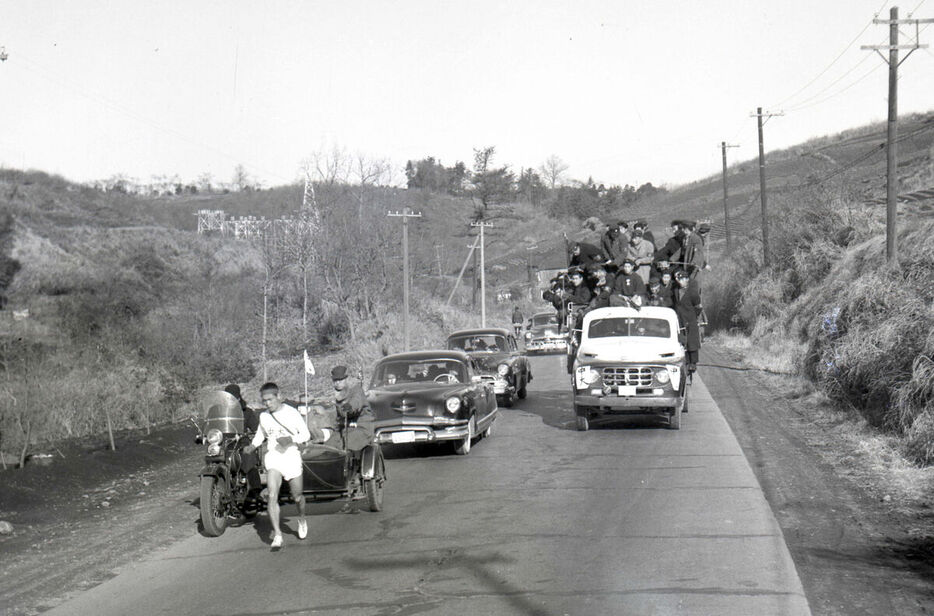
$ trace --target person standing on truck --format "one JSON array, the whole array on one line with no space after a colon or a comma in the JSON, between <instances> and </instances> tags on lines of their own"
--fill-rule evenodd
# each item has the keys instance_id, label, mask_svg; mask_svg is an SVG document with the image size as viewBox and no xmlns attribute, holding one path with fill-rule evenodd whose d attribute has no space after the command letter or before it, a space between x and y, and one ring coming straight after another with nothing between
<instances>
[{"instance_id":1,"label":"person standing on truck","mask_svg":"<svg viewBox=\"0 0 934 616\"><path fill-rule=\"evenodd\" d=\"M699 291L691 280L687 270L679 269L675 274L675 286L672 297L674 310L678 315L681 326L685 329L684 342L686 350L687 371L689 376L695 372L699 357L699 352L701 345L698 318L702 310L702 306Z\"/></svg>"},{"instance_id":2,"label":"person standing on truck","mask_svg":"<svg viewBox=\"0 0 934 616\"><path fill-rule=\"evenodd\" d=\"M641 278L644 285L648 283L655 252L654 245L643 239L643 232L639 229L635 229L632 233L632 237L626 253L626 258L631 259L634 263L636 267L636 273Z\"/></svg>"}]
</instances>

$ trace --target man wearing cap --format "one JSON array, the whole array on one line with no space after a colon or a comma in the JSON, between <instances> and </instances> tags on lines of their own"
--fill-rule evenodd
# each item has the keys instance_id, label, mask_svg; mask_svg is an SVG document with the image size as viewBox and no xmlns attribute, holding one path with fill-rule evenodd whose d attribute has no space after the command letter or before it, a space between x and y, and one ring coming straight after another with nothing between
<instances>
[{"instance_id":1,"label":"man wearing cap","mask_svg":"<svg viewBox=\"0 0 934 616\"><path fill-rule=\"evenodd\" d=\"M653 251L655 250L655 240L654 235L648 228L647 222L644 220L638 220L634 225L634 229L642 231L643 239L648 242L652 245Z\"/></svg>"},{"instance_id":2,"label":"man wearing cap","mask_svg":"<svg viewBox=\"0 0 934 616\"><path fill-rule=\"evenodd\" d=\"M698 277L703 268L704 254L704 246L699 236L694 233L696 225L693 221L684 221L682 227L684 238L683 236L682 266L687 272L691 280L696 281L695 285L700 292L700 281Z\"/></svg>"},{"instance_id":3,"label":"man wearing cap","mask_svg":"<svg viewBox=\"0 0 934 616\"><path fill-rule=\"evenodd\" d=\"M655 262L662 264L665 269L673 262L679 261L682 253L682 242L683 234L682 227L683 221L679 220L675 220L671 222L672 236L668 238L664 246L655 253Z\"/></svg>"},{"instance_id":4,"label":"man wearing cap","mask_svg":"<svg viewBox=\"0 0 934 616\"><path fill-rule=\"evenodd\" d=\"M601 249L594 245L584 242L575 242L572 247L571 252L569 266L585 267L598 260L597 256L602 254Z\"/></svg>"},{"instance_id":5,"label":"man wearing cap","mask_svg":"<svg viewBox=\"0 0 934 616\"><path fill-rule=\"evenodd\" d=\"M635 263L632 259L627 258L623 262L614 282L613 295L610 299L611 306L625 306L635 302L637 306L641 304L645 297L645 285L640 277L634 273Z\"/></svg>"},{"instance_id":6,"label":"man wearing cap","mask_svg":"<svg viewBox=\"0 0 934 616\"><path fill-rule=\"evenodd\" d=\"M702 309L701 299L698 290L691 280L688 272L683 269L678 269L675 274L675 286L672 296L674 310L678 315L681 326L685 329L685 337L684 341L687 354L687 370L689 375L693 374L699 359L699 350L701 346L698 319Z\"/></svg>"},{"instance_id":7,"label":"man wearing cap","mask_svg":"<svg viewBox=\"0 0 934 616\"><path fill-rule=\"evenodd\" d=\"M635 229L626 252L626 258L633 261L636 268L637 275L641 278L644 285L648 283L655 252L654 245L643 239L643 232L639 229Z\"/></svg>"},{"instance_id":8,"label":"man wearing cap","mask_svg":"<svg viewBox=\"0 0 934 616\"><path fill-rule=\"evenodd\" d=\"M358 380L351 377L346 366L338 365L333 368L331 372L332 383L335 391L335 404L339 427L343 441L343 447L352 453L354 467L359 468L362 450L372 442L374 433L374 418L361 384ZM352 502L361 486L352 484L349 497ZM348 503L342 511L348 513L356 513L356 509Z\"/></svg>"},{"instance_id":9,"label":"man wearing cap","mask_svg":"<svg viewBox=\"0 0 934 616\"><path fill-rule=\"evenodd\" d=\"M231 394L238 400L244 419L245 435L254 436L259 427L259 414L249 406L242 397L239 385L232 383L224 386L224 391ZM252 451L248 453L245 449L241 451L241 468L246 474L251 493L247 498L252 498L254 494L262 489L262 483L256 454Z\"/></svg>"}]
</instances>

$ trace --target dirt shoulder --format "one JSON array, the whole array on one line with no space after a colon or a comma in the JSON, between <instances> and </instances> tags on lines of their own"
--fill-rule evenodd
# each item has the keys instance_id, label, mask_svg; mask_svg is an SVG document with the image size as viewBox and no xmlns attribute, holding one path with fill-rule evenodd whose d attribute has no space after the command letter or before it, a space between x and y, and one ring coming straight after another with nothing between
<instances>
[{"instance_id":1,"label":"dirt shoulder","mask_svg":"<svg viewBox=\"0 0 934 616\"><path fill-rule=\"evenodd\" d=\"M743 369L742 357L713 343L705 343L700 374L738 439L779 522L815 615L890 614L934 614L934 513L931 496L932 474L929 469L914 469L900 460L893 439L880 436L847 413L835 410L797 378Z\"/></svg>"},{"instance_id":2,"label":"dirt shoulder","mask_svg":"<svg viewBox=\"0 0 934 616\"><path fill-rule=\"evenodd\" d=\"M117 439L117 451L108 450L105 441L77 441L58 445L51 464L0 472L0 518L13 524L14 534L0 537L0 615L9 616L36 614L57 605L75 593L94 586L114 576L120 568L198 532L197 483L204 448L193 443L195 432L191 424L154 429L151 434L129 433Z\"/></svg>"}]
</instances>

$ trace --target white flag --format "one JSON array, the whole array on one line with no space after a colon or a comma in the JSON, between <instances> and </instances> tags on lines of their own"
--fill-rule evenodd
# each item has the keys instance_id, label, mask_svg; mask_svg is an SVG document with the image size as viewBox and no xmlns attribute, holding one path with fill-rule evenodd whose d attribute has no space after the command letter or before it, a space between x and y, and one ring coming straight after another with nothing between
<instances>
[{"instance_id":1,"label":"white flag","mask_svg":"<svg viewBox=\"0 0 934 616\"><path fill-rule=\"evenodd\" d=\"M305 372L310 375L316 375L315 369L306 349L303 353L304 364Z\"/></svg>"}]
</instances>

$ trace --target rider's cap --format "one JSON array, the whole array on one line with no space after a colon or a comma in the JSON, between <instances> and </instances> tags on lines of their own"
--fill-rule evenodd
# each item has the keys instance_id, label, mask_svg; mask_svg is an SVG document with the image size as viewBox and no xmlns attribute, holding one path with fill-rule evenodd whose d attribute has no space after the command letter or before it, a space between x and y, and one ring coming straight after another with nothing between
<instances>
[{"instance_id":1,"label":"rider's cap","mask_svg":"<svg viewBox=\"0 0 934 616\"><path fill-rule=\"evenodd\" d=\"M334 367L331 371L331 377L333 381L341 380L347 378L348 374L347 366L339 365Z\"/></svg>"},{"instance_id":2,"label":"rider's cap","mask_svg":"<svg viewBox=\"0 0 934 616\"><path fill-rule=\"evenodd\" d=\"M579 275L583 275L583 273L581 269L577 267L570 267L567 272L569 276Z\"/></svg>"},{"instance_id":3,"label":"rider's cap","mask_svg":"<svg viewBox=\"0 0 934 616\"><path fill-rule=\"evenodd\" d=\"M697 228L697 232L702 234L707 233L711 230L711 227L709 223L700 223Z\"/></svg>"},{"instance_id":4,"label":"rider's cap","mask_svg":"<svg viewBox=\"0 0 934 616\"><path fill-rule=\"evenodd\" d=\"M694 230L696 226L696 222L695 221L685 220L686 221L681 221L681 225L688 228L692 230Z\"/></svg>"},{"instance_id":5,"label":"rider's cap","mask_svg":"<svg viewBox=\"0 0 934 616\"><path fill-rule=\"evenodd\" d=\"M632 265L635 268L636 264L634 260L630 258L625 258L622 262L623 265L627 264L627 263Z\"/></svg>"},{"instance_id":6,"label":"rider's cap","mask_svg":"<svg viewBox=\"0 0 934 616\"><path fill-rule=\"evenodd\" d=\"M674 274L674 277L679 278L690 278L689 274L686 270L682 269L677 269Z\"/></svg>"},{"instance_id":7,"label":"rider's cap","mask_svg":"<svg viewBox=\"0 0 934 616\"><path fill-rule=\"evenodd\" d=\"M241 396L241 390L237 384L229 384L224 387L224 391L230 394L239 399Z\"/></svg>"},{"instance_id":8,"label":"rider's cap","mask_svg":"<svg viewBox=\"0 0 934 616\"><path fill-rule=\"evenodd\" d=\"M676 220L672 220L670 226L673 227L679 227L683 225L684 221L677 219Z\"/></svg>"}]
</instances>

